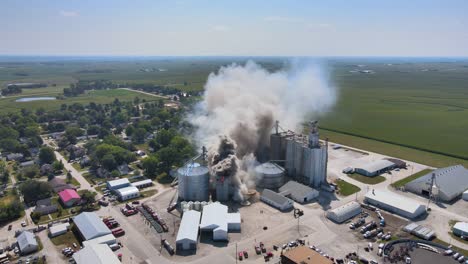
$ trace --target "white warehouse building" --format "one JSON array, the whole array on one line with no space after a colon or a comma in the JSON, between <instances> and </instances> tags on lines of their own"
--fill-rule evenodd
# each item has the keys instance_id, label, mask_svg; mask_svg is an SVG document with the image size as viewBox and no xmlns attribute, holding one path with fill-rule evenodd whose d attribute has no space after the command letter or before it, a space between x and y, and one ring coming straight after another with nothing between
<instances>
[{"instance_id":1,"label":"white warehouse building","mask_svg":"<svg viewBox=\"0 0 468 264\"><path fill-rule=\"evenodd\" d=\"M313 200L319 196L319 192L316 190L308 186L302 184L295 181L288 181L286 184L279 188L279 190L280 194L290 198L299 203L305 203L309 202Z\"/></svg>"},{"instance_id":2,"label":"white warehouse building","mask_svg":"<svg viewBox=\"0 0 468 264\"><path fill-rule=\"evenodd\" d=\"M354 201L350 202L337 208L327 211L327 217L333 221L337 223L342 223L348 220L361 213L362 212L361 207L359 203Z\"/></svg>"},{"instance_id":3,"label":"white warehouse building","mask_svg":"<svg viewBox=\"0 0 468 264\"><path fill-rule=\"evenodd\" d=\"M130 183L128 179L126 178L121 178L123 179L119 179L110 181L107 182L107 188L110 190L115 190L126 187L130 186Z\"/></svg>"},{"instance_id":4,"label":"white warehouse building","mask_svg":"<svg viewBox=\"0 0 468 264\"><path fill-rule=\"evenodd\" d=\"M268 189L264 189L261 194L260 199L262 201L269 205L274 207L281 211L285 211L289 210L293 208L294 202L290 199L280 194Z\"/></svg>"},{"instance_id":5,"label":"white warehouse building","mask_svg":"<svg viewBox=\"0 0 468 264\"><path fill-rule=\"evenodd\" d=\"M468 236L468 223L466 222L458 222L453 226L452 230L453 234L457 236Z\"/></svg>"},{"instance_id":6,"label":"white warehouse building","mask_svg":"<svg viewBox=\"0 0 468 264\"><path fill-rule=\"evenodd\" d=\"M138 188L133 186L131 186L127 187L118 189L115 191L120 201L125 201L131 199L136 198L140 196L139 190Z\"/></svg>"},{"instance_id":7,"label":"white warehouse building","mask_svg":"<svg viewBox=\"0 0 468 264\"><path fill-rule=\"evenodd\" d=\"M444 168L437 169L429 173L410 182L405 185L405 190L412 192L419 195L428 196L431 192L437 200L438 199L444 202L449 202L463 195L463 194L468 188L468 170L461 165L457 165ZM434 183L430 191L433 173L435 176Z\"/></svg>"},{"instance_id":8,"label":"white warehouse building","mask_svg":"<svg viewBox=\"0 0 468 264\"><path fill-rule=\"evenodd\" d=\"M200 226L200 230L204 232L212 232L214 241L228 241L228 233L233 231L240 232L241 228L241 221L239 213L228 213L228 207L217 202L215 203L209 204L203 207L203 212L201 221Z\"/></svg>"},{"instance_id":9,"label":"white warehouse building","mask_svg":"<svg viewBox=\"0 0 468 264\"><path fill-rule=\"evenodd\" d=\"M396 164L386 159L381 159L383 160L379 160L371 162L363 163L362 165L355 168L355 172L365 176L372 177L379 175L383 173L396 167Z\"/></svg>"},{"instance_id":10,"label":"white warehouse building","mask_svg":"<svg viewBox=\"0 0 468 264\"><path fill-rule=\"evenodd\" d=\"M389 191L373 190L368 192L365 196L365 202L380 208L382 209L409 219L413 219L418 217L426 213L426 206L423 205L416 202L411 199L395 194Z\"/></svg>"},{"instance_id":11,"label":"white warehouse building","mask_svg":"<svg viewBox=\"0 0 468 264\"><path fill-rule=\"evenodd\" d=\"M197 246L198 237L201 214L200 212L192 210L184 212L178 232L176 240L176 251L183 250L195 250Z\"/></svg>"}]
</instances>

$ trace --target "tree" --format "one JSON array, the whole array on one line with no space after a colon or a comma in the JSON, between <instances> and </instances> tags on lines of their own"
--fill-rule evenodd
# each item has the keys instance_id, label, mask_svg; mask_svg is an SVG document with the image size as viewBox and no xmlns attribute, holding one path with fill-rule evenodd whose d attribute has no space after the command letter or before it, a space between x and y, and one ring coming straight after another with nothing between
<instances>
[{"instance_id":1,"label":"tree","mask_svg":"<svg viewBox=\"0 0 468 264\"><path fill-rule=\"evenodd\" d=\"M68 171L66 177L66 179L67 183L71 183L73 178L71 173L72 172Z\"/></svg>"},{"instance_id":2,"label":"tree","mask_svg":"<svg viewBox=\"0 0 468 264\"><path fill-rule=\"evenodd\" d=\"M64 166L61 160L59 161L54 161L52 164L53 170L56 171L60 171L64 169Z\"/></svg>"},{"instance_id":3,"label":"tree","mask_svg":"<svg viewBox=\"0 0 468 264\"><path fill-rule=\"evenodd\" d=\"M145 176L153 179L156 177L158 170L158 166L159 162L157 158L154 156L149 156L142 161L142 168L143 166Z\"/></svg>"},{"instance_id":4,"label":"tree","mask_svg":"<svg viewBox=\"0 0 468 264\"><path fill-rule=\"evenodd\" d=\"M40 175L40 172L38 166L30 166L22 169L21 170L20 174L24 177L31 179L35 177Z\"/></svg>"},{"instance_id":5,"label":"tree","mask_svg":"<svg viewBox=\"0 0 468 264\"><path fill-rule=\"evenodd\" d=\"M136 144L139 144L144 143L145 136L147 131L143 128L138 128L134 130L132 137L132 142Z\"/></svg>"},{"instance_id":6,"label":"tree","mask_svg":"<svg viewBox=\"0 0 468 264\"><path fill-rule=\"evenodd\" d=\"M32 212L30 216L34 223L37 223L40 219L41 215L42 217L41 213L37 212Z\"/></svg>"},{"instance_id":7,"label":"tree","mask_svg":"<svg viewBox=\"0 0 468 264\"><path fill-rule=\"evenodd\" d=\"M101 165L106 169L110 171L111 171L117 168L118 165L113 155L111 154L106 154L101 160Z\"/></svg>"},{"instance_id":8,"label":"tree","mask_svg":"<svg viewBox=\"0 0 468 264\"><path fill-rule=\"evenodd\" d=\"M90 207L91 209L92 204L95 203L95 199L96 193L88 190L84 190L81 194L81 198L83 210L88 210Z\"/></svg>"},{"instance_id":9,"label":"tree","mask_svg":"<svg viewBox=\"0 0 468 264\"><path fill-rule=\"evenodd\" d=\"M51 172L48 176L47 174L48 180L49 181L50 181L54 179L55 177L56 176L52 173Z\"/></svg>"},{"instance_id":10,"label":"tree","mask_svg":"<svg viewBox=\"0 0 468 264\"><path fill-rule=\"evenodd\" d=\"M54 150L49 147L42 147L40 150L39 155L39 159L41 164L52 164L56 159L55 155Z\"/></svg>"},{"instance_id":11,"label":"tree","mask_svg":"<svg viewBox=\"0 0 468 264\"><path fill-rule=\"evenodd\" d=\"M48 183L46 182L38 181L34 180L30 180L25 182L20 185L20 189L23 195L25 203L29 203L34 202L38 200L50 197L52 194L52 190Z\"/></svg>"}]
</instances>

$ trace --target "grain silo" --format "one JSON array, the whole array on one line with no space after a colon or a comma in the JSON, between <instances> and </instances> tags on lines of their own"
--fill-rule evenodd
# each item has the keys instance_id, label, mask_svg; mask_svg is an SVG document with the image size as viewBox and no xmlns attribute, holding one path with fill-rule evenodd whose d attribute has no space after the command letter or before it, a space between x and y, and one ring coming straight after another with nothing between
<instances>
[{"instance_id":1,"label":"grain silo","mask_svg":"<svg viewBox=\"0 0 468 264\"><path fill-rule=\"evenodd\" d=\"M285 170L278 165L273 163L268 162L262 164L255 167L256 179L256 185L262 188L272 189L276 189L282 186L284 182L284 178Z\"/></svg>"},{"instance_id":2,"label":"grain silo","mask_svg":"<svg viewBox=\"0 0 468 264\"><path fill-rule=\"evenodd\" d=\"M209 201L209 181L210 177L208 168L197 163L191 163L177 170L179 199L187 201Z\"/></svg>"}]
</instances>

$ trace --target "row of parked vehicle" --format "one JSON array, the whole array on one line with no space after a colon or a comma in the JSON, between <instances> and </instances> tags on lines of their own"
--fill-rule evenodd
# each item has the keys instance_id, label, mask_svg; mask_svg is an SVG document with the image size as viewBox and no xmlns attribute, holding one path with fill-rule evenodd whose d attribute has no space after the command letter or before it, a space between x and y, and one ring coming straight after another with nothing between
<instances>
[{"instance_id":1,"label":"row of parked vehicle","mask_svg":"<svg viewBox=\"0 0 468 264\"><path fill-rule=\"evenodd\" d=\"M460 253L456 252L450 248L444 252L444 255L448 256L452 256L452 258L460 263L468 263L468 260L466 260L464 255Z\"/></svg>"},{"instance_id":2,"label":"row of parked vehicle","mask_svg":"<svg viewBox=\"0 0 468 264\"><path fill-rule=\"evenodd\" d=\"M116 237L119 237L125 235L125 231L121 228L118 228L120 225L114 218L110 217L106 218L104 218L103 221L106 225L108 228L112 230L112 234Z\"/></svg>"},{"instance_id":3,"label":"row of parked vehicle","mask_svg":"<svg viewBox=\"0 0 468 264\"><path fill-rule=\"evenodd\" d=\"M161 218L152 208L145 204L142 204L142 206L151 216L162 228L164 232L168 232L169 230L168 226L167 225L164 220L164 219Z\"/></svg>"},{"instance_id":4,"label":"row of parked vehicle","mask_svg":"<svg viewBox=\"0 0 468 264\"><path fill-rule=\"evenodd\" d=\"M359 228L360 226L359 232L364 235L363 236L364 238L369 239L376 237L379 239L386 240L390 240L392 236L390 232L385 233L382 227L383 226L385 225L385 222L380 221L380 228L375 221L371 221L367 223L366 222L365 217L360 217L358 220L350 224L349 227L350 229L355 230Z\"/></svg>"}]
</instances>

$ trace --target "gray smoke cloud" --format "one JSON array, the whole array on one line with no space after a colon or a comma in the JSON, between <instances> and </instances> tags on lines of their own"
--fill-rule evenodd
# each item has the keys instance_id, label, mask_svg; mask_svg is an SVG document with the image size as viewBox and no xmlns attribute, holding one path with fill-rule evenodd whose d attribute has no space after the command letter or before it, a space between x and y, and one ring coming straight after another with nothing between
<instances>
[{"instance_id":1,"label":"gray smoke cloud","mask_svg":"<svg viewBox=\"0 0 468 264\"><path fill-rule=\"evenodd\" d=\"M208 148L209 165L214 175L229 174L236 189L234 198L242 201L242 193L246 193L254 181L249 176L256 159L264 154L269 143L269 135L276 119L280 120L282 127L297 130L306 118L312 114L319 114L331 109L336 99L336 90L334 86L330 85L322 67L309 61L298 60L291 62L288 69L271 73L254 62L250 61L243 65L233 64L222 68L216 73L211 73L205 85L204 97L188 119L196 128L194 138L197 144Z\"/></svg>"}]
</instances>

